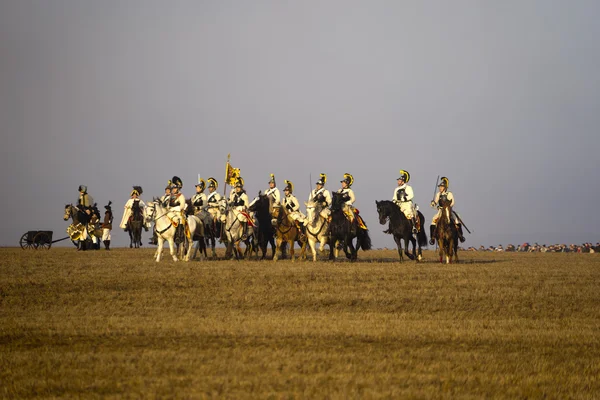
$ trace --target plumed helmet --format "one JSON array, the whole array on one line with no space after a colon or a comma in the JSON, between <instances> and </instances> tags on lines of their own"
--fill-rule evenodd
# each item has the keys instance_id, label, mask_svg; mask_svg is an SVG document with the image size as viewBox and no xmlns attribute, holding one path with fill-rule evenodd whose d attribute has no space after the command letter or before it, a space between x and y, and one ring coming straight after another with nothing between
<instances>
[{"instance_id":1,"label":"plumed helmet","mask_svg":"<svg viewBox=\"0 0 600 400\"><path fill-rule=\"evenodd\" d=\"M285 180L286 186L284 189L284 190L288 189L290 193L294 193L293 192L294 187L292 182L288 180Z\"/></svg>"},{"instance_id":2,"label":"plumed helmet","mask_svg":"<svg viewBox=\"0 0 600 400\"><path fill-rule=\"evenodd\" d=\"M405 183L408 183L410 179L410 174L405 170L400 170L400 175L398 179L400 179L404 180Z\"/></svg>"},{"instance_id":3,"label":"plumed helmet","mask_svg":"<svg viewBox=\"0 0 600 400\"><path fill-rule=\"evenodd\" d=\"M183 187L183 183L181 179L177 176L173 176L172 180L172 185L178 188L182 188Z\"/></svg>"},{"instance_id":4,"label":"plumed helmet","mask_svg":"<svg viewBox=\"0 0 600 400\"><path fill-rule=\"evenodd\" d=\"M447 177L442 177L440 183L439 182L438 187L442 186L446 188L450 187L449 186L449 181Z\"/></svg>"},{"instance_id":5,"label":"plumed helmet","mask_svg":"<svg viewBox=\"0 0 600 400\"><path fill-rule=\"evenodd\" d=\"M315 183L321 185L325 185L327 178L326 174L321 172L319 180Z\"/></svg>"},{"instance_id":6,"label":"plumed helmet","mask_svg":"<svg viewBox=\"0 0 600 400\"><path fill-rule=\"evenodd\" d=\"M200 178L199 177L199 182L194 186L199 187L197 186L201 187L202 190L204 190L206 186L206 181L204 179Z\"/></svg>"},{"instance_id":7,"label":"plumed helmet","mask_svg":"<svg viewBox=\"0 0 600 400\"><path fill-rule=\"evenodd\" d=\"M268 183L272 183L276 184L275 177L275 176L272 172L270 175L270 179Z\"/></svg>"},{"instance_id":8,"label":"plumed helmet","mask_svg":"<svg viewBox=\"0 0 600 400\"><path fill-rule=\"evenodd\" d=\"M172 186L172 181L170 180L168 180L167 187L166 185L165 190L169 189L170 190Z\"/></svg>"},{"instance_id":9,"label":"plumed helmet","mask_svg":"<svg viewBox=\"0 0 600 400\"><path fill-rule=\"evenodd\" d=\"M112 211L111 207L112 201L109 200L108 204L103 207L108 211Z\"/></svg>"},{"instance_id":10,"label":"plumed helmet","mask_svg":"<svg viewBox=\"0 0 600 400\"><path fill-rule=\"evenodd\" d=\"M353 184L354 180L354 179L352 175L348 173L345 173L344 175L344 179L341 181L339 182L346 182L349 187Z\"/></svg>"},{"instance_id":11,"label":"plumed helmet","mask_svg":"<svg viewBox=\"0 0 600 400\"><path fill-rule=\"evenodd\" d=\"M212 177L208 178L208 186L209 188L212 187L216 189L218 188L218 183L216 179Z\"/></svg>"},{"instance_id":12,"label":"plumed helmet","mask_svg":"<svg viewBox=\"0 0 600 400\"><path fill-rule=\"evenodd\" d=\"M139 197L143 192L143 190L141 186L133 186L133 189L130 195L130 196L134 196L132 195L137 194Z\"/></svg>"},{"instance_id":13,"label":"plumed helmet","mask_svg":"<svg viewBox=\"0 0 600 400\"><path fill-rule=\"evenodd\" d=\"M244 181L242 177L241 176L237 178L235 185L236 189L238 187L243 188L244 184Z\"/></svg>"},{"instance_id":14,"label":"plumed helmet","mask_svg":"<svg viewBox=\"0 0 600 400\"><path fill-rule=\"evenodd\" d=\"M87 186L83 185L79 185L78 191L80 192L87 193Z\"/></svg>"}]
</instances>

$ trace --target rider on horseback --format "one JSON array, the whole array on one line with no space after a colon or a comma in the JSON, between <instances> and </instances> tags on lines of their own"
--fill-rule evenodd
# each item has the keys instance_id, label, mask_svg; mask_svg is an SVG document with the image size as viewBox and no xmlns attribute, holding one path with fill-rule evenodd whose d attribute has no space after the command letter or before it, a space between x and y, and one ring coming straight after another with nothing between
<instances>
[{"instance_id":1,"label":"rider on horseback","mask_svg":"<svg viewBox=\"0 0 600 400\"><path fill-rule=\"evenodd\" d=\"M344 173L344 179L340 181L342 187L338 191L338 193L342 194L344 202L343 211L351 223L354 219L354 209L353 204L355 200L355 196L353 190L350 188L354 181L354 179L352 175L348 173Z\"/></svg>"},{"instance_id":2,"label":"rider on horseback","mask_svg":"<svg viewBox=\"0 0 600 400\"><path fill-rule=\"evenodd\" d=\"M172 184L171 180L169 180L166 187L165 188L165 193L164 195L160 197L160 200L161 204L167 204L168 201L171 195L171 188ZM159 242L158 241L156 230L156 226L154 226L153 231L153 235L149 243L155 245Z\"/></svg>"},{"instance_id":3,"label":"rider on horseback","mask_svg":"<svg viewBox=\"0 0 600 400\"><path fill-rule=\"evenodd\" d=\"M175 218L174 216L173 221L177 223L179 231L183 230L187 219L185 213L186 207L186 203L184 195L180 191L183 186L182 180L179 177L175 176L172 178L171 193L168 202L167 206L169 210L175 213Z\"/></svg>"},{"instance_id":4,"label":"rider on horseback","mask_svg":"<svg viewBox=\"0 0 600 400\"><path fill-rule=\"evenodd\" d=\"M247 240L248 223L248 219L247 208L249 204L249 199L245 191L243 186L244 182L240 176L235 185L234 191L232 193L230 199L230 204L238 213L237 217L242 224L243 230L242 240Z\"/></svg>"},{"instance_id":5,"label":"rider on horseback","mask_svg":"<svg viewBox=\"0 0 600 400\"><path fill-rule=\"evenodd\" d=\"M448 190L449 182L448 177L442 177L441 181L438 185L439 190L436 194L434 199L431 203L431 208L437 207L438 210L436 214L432 219L430 227L430 245L435 245L435 232L438 220L442 215L443 204L449 204L452 209L454 206L455 202L453 194ZM461 243L465 241L462 229L462 225L456 219L452 211L449 218L455 225L457 229L459 239Z\"/></svg>"},{"instance_id":6,"label":"rider on horseback","mask_svg":"<svg viewBox=\"0 0 600 400\"><path fill-rule=\"evenodd\" d=\"M87 186L81 184L78 189L79 190L78 207L79 210L86 213L87 215L91 214L94 203L93 199L87 192Z\"/></svg>"},{"instance_id":7,"label":"rider on horseback","mask_svg":"<svg viewBox=\"0 0 600 400\"><path fill-rule=\"evenodd\" d=\"M400 176L397 180L399 186L395 189L392 201L397 204L406 217L412 224L412 231L414 235L418 232L415 214L416 214L413 203L414 193L412 187L406 184L410 181L410 174L404 170L400 170Z\"/></svg>"},{"instance_id":8,"label":"rider on horseback","mask_svg":"<svg viewBox=\"0 0 600 400\"><path fill-rule=\"evenodd\" d=\"M201 222L203 221L202 216L205 212L205 207L207 203L207 196L203 193L206 186L206 182L203 178L199 178L199 183L195 184L196 192L192 198L191 203L193 207L194 215L198 216ZM204 237L204 225L202 222L197 228L199 236Z\"/></svg>"},{"instance_id":9,"label":"rider on horseback","mask_svg":"<svg viewBox=\"0 0 600 400\"><path fill-rule=\"evenodd\" d=\"M146 206L139 196L143 193L143 189L139 186L133 186L133 190L130 194L130 199L126 203L124 207L125 210L119 227L123 229L127 232L129 230L128 223L132 215L132 209L135 202L137 205L143 212ZM144 229L148 232L148 227L144 222Z\"/></svg>"},{"instance_id":10,"label":"rider on horseback","mask_svg":"<svg viewBox=\"0 0 600 400\"><path fill-rule=\"evenodd\" d=\"M332 200L330 192L324 188L327 178L326 174L322 173L321 172L319 180L316 183L316 188L310 192L308 200L316 203L320 203L323 207L320 215L327 220L331 212L329 208L331 206Z\"/></svg>"},{"instance_id":11,"label":"rider on horseback","mask_svg":"<svg viewBox=\"0 0 600 400\"><path fill-rule=\"evenodd\" d=\"M273 173L270 174L270 179L268 183L269 184L269 188L265 191L265 195L269 197L272 201L273 208L277 208L281 206L281 195L279 190L276 186L276 184L275 177ZM276 223L276 219L272 219L272 224Z\"/></svg>"},{"instance_id":12,"label":"rider on horseback","mask_svg":"<svg viewBox=\"0 0 600 400\"><path fill-rule=\"evenodd\" d=\"M218 184L217 180L211 176L208 180L208 187L209 193L206 198L207 210L213 218L214 224L216 224L220 217L219 204L221 200L221 195L217 192Z\"/></svg>"},{"instance_id":13,"label":"rider on horseback","mask_svg":"<svg viewBox=\"0 0 600 400\"><path fill-rule=\"evenodd\" d=\"M288 213L289 218L294 222L298 230L302 232L303 236L305 233L305 227L304 223L306 218L299 209L299 203L297 199L293 194L293 189L294 187L292 181L285 180L286 185L284 189L284 198L283 205L286 209Z\"/></svg>"}]
</instances>

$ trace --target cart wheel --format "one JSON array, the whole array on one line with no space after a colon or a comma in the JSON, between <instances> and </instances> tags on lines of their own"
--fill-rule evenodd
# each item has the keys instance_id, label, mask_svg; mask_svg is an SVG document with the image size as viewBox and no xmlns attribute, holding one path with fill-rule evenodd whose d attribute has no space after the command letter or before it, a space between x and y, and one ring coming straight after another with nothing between
<instances>
[{"instance_id":1,"label":"cart wheel","mask_svg":"<svg viewBox=\"0 0 600 400\"><path fill-rule=\"evenodd\" d=\"M32 242L31 244L28 240L28 233L24 233L19 242L20 246L23 250L28 249L32 247Z\"/></svg>"},{"instance_id":2,"label":"cart wheel","mask_svg":"<svg viewBox=\"0 0 600 400\"><path fill-rule=\"evenodd\" d=\"M39 233L35 235L33 242L34 242L34 248L37 249L39 248L49 250L51 246L52 243L51 238L46 232L39 232Z\"/></svg>"}]
</instances>

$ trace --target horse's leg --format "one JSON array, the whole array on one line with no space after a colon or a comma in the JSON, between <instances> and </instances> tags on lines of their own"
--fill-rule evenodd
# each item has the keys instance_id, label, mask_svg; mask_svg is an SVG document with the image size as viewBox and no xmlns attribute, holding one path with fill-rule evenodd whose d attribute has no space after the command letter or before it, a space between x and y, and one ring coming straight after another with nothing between
<instances>
[{"instance_id":1,"label":"horse's leg","mask_svg":"<svg viewBox=\"0 0 600 400\"><path fill-rule=\"evenodd\" d=\"M133 233L131 227L130 227L128 231L130 239L130 248L133 248L133 240L134 242Z\"/></svg>"},{"instance_id":2,"label":"horse's leg","mask_svg":"<svg viewBox=\"0 0 600 400\"><path fill-rule=\"evenodd\" d=\"M401 263L403 260L403 254L402 237L398 236L394 234L393 237L395 242L397 246L397 249L400 261Z\"/></svg>"},{"instance_id":3,"label":"horse's leg","mask_svg":"<svg viewBox=\"0 0 600 400\"><path fill-rule=\"evenodd\" d=\"M277 236L274 241L276 245L273 256L273 261L277 261L279 259L279 255L281 251L281 247L283 242L283 240L281 237Z\"/></svg>"},{"instance_id":4,"label":"horse's leg","mask_svg":"<svg viewBox=\"0 0 600 400\"><path fill-rule=\"evenodd\" d=\"M291 261L293 262L295 261L294 250L294 241L293 239L289 239L287 242L289 245L289 249Z\"/></svg>"},{"instance_id":5,"label":"horse's leg","mask_svg":"<svg viewBox=\"0 0 600 400\"><path fill-rule=\"evenodd\" d=\"M175 262L179 261L179 260L176 254L176 248L173 237L169 237L167 240L169 244L170 253L172 257Z\"/></svg>"},{"instance_id":6,"label":"horse's leg","mask_svg":"<svg viewBox=\"0 0 600 400\"><path fill-rule=\"evenodd\" d=\"M163 251L164 239L162 236L158 235L157 242L157 248L155 254L156 263L157 262L159 262L161 257L162 251Z\"/></svg>"}]
</instances>

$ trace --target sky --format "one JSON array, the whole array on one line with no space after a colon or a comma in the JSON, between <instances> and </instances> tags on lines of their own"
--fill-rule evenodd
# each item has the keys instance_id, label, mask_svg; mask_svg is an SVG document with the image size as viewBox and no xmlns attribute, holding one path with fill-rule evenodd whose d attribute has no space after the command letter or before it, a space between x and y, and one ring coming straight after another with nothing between
<instances>
[{"instance_id":1,"label":"sky","mask_svg":"<svg viewBox=\"0 0 600 400\"><path fill-rule=\"evenodd\" d=\"M221 194L228 152L233 166L240 168L250 198L268 187L269 173L274 173L281 189L285 178L294 182L298 199L306 200L320 172L328 175L327 189L337 190L345 172L353 174L356 204L369 227L375 249L395 246L378 221L374 200L391 199L400 169L409 171L416 201L428 223L436 211L430 208L437 176L447 176L460 214L471 231L465 246L529 242L552 243L600 242L600 213L597 208L600 135L600 23L600 1L360 1L344 0L182 1L0 0L0 128L2 135L0 174L5 192L0 201L3 228L0 232L0 246L16 246L24 231L53 230L55 240L66 236L67 223L62 220L65 203L77 202L77 187L83 183L101 208L111 199L117 225L133 185L143 186L143 200L162 194L166 182L175 174L184 180L183 194L191 197L198 176L218 178ZM128 235L118 228L113 230L113 247L129 244Z\"/></svg>"}]
</instances>

